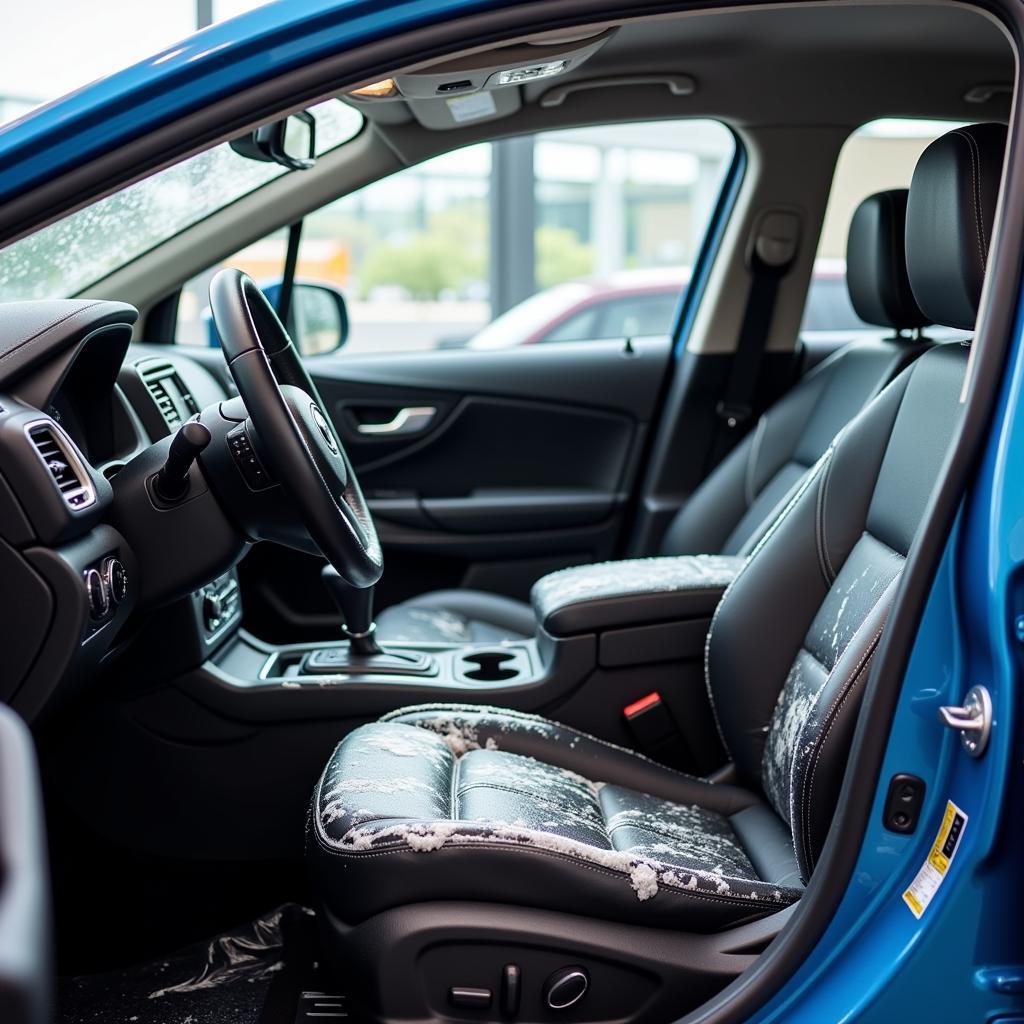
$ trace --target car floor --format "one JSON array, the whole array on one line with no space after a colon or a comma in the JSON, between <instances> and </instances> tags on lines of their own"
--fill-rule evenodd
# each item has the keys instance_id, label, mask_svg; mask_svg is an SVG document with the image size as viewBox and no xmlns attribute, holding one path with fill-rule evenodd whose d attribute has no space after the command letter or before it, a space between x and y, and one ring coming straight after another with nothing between
<instances>
[{"instance_id":1,"label":"car floor","mask_svg":"<svg viewBox=\"0 0 1024 1024\"><path fill-rule=\"evenodd\" d=\"M58 979L56 1024L283 1024L307 1024L354 1018L348 1009L348 999L322 972L317 959L317 922L312 911L297 904L282 905L252 921L170 955L121 970Z\"/></svg>"}]
</instances>

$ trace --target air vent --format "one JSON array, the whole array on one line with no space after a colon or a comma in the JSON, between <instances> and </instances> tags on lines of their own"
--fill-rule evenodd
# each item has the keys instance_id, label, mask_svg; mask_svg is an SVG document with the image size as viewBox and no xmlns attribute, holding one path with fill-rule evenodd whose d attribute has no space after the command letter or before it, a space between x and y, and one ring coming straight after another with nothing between
<instances>
[{"instance_id":1,"label":"air vent","mask_svg":"<svg viewBox=\"0 0 1024 1024\"><path fill-rule=\"evenodd\" d=\"M26 431L28 437L67 505L74 510L80 510L93 504L96 499L95 491L86 469L75 453L71 444L51 421L38 421L27 426Z\"/></svg>"},{"instance_id":2,"label":"air vent","mask_svg":"<svg viewBox=\"0 0 1024 1024\"><path fill-rule=\"evenodd\" d=\"M167 427L172 431L199 411L194 399L171 363L159 361L148 361L136 365L142 380L153 399Z\"/></svg>"}]
</instances>

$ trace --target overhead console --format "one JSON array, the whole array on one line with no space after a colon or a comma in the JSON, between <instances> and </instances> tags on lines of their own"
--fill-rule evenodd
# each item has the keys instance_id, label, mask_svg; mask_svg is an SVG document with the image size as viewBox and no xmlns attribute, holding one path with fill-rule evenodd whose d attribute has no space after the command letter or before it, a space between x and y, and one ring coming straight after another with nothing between
<instances>
[{"instance_id":1,"label":"overhead console","mask_svg":"<svg viewBox=\"0 0 1024 1024\"><path fill-rule=\"evenodd\" d=\"M453 59L357 89L345 98L357 105L403 102L422 125L433 129L449 129L503 117L516 112L522 104L521 86L563 75L579 67L597 52L618 30L613 27L573 32L549 33L496 49Z\"/></svg>"}]
</instances>

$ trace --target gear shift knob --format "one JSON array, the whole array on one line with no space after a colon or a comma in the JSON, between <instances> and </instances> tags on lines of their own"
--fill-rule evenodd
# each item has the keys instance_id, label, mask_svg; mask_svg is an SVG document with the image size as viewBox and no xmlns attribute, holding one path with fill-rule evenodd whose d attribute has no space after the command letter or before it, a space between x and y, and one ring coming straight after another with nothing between
<instances>
[{"instance_id":1,"label":"gear shift knob","mask_svg":"<svg viewBox=\"0 0 1024 1024\"><path fill-rule=\"evenodd\" d=\"M343 579L334 567L328 564L322 571L321 576L326 587L341 613L342 617L344 635L349 640L351 653L356 656L372 656L382 653L374 635L376 629L373 620L373 586L361 590L352 586Z\"/></svg>"}]
</instances>

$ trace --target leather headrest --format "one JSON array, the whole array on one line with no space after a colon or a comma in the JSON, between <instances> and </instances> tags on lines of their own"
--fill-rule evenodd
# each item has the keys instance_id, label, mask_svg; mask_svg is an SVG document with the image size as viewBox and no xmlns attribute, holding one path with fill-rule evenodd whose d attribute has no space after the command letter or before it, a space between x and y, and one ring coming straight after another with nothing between
<instances>
[{"instance_id":1,"label":"leather headrest","mask_svg":"<svg viewBox=\"0 0 1024 1024\"><path fill-rule=\"evenodd\" d=\"M853 307L859 317L869 323L901 330L923 327L929 322L916 302L907 274L905 240L905 229L908 192L905 188L876 193L868 197L857 207L851 222L848 236L846 273L848 290Z\"/></svg>"},{"instance_id":2,"label":"leather headrest","mask_svg":"<svg viewBox=\"0 0 1024 1024\"><path fill-rule=\"evenodd\" d=\"M907 209L906 251L909 279L918 305L935 324L971 331L976 321L1000 181L1007 131L1002 124L986 123L953 130L936 140L921 155L913 175Z\"/></svg>"}]
</instances>

